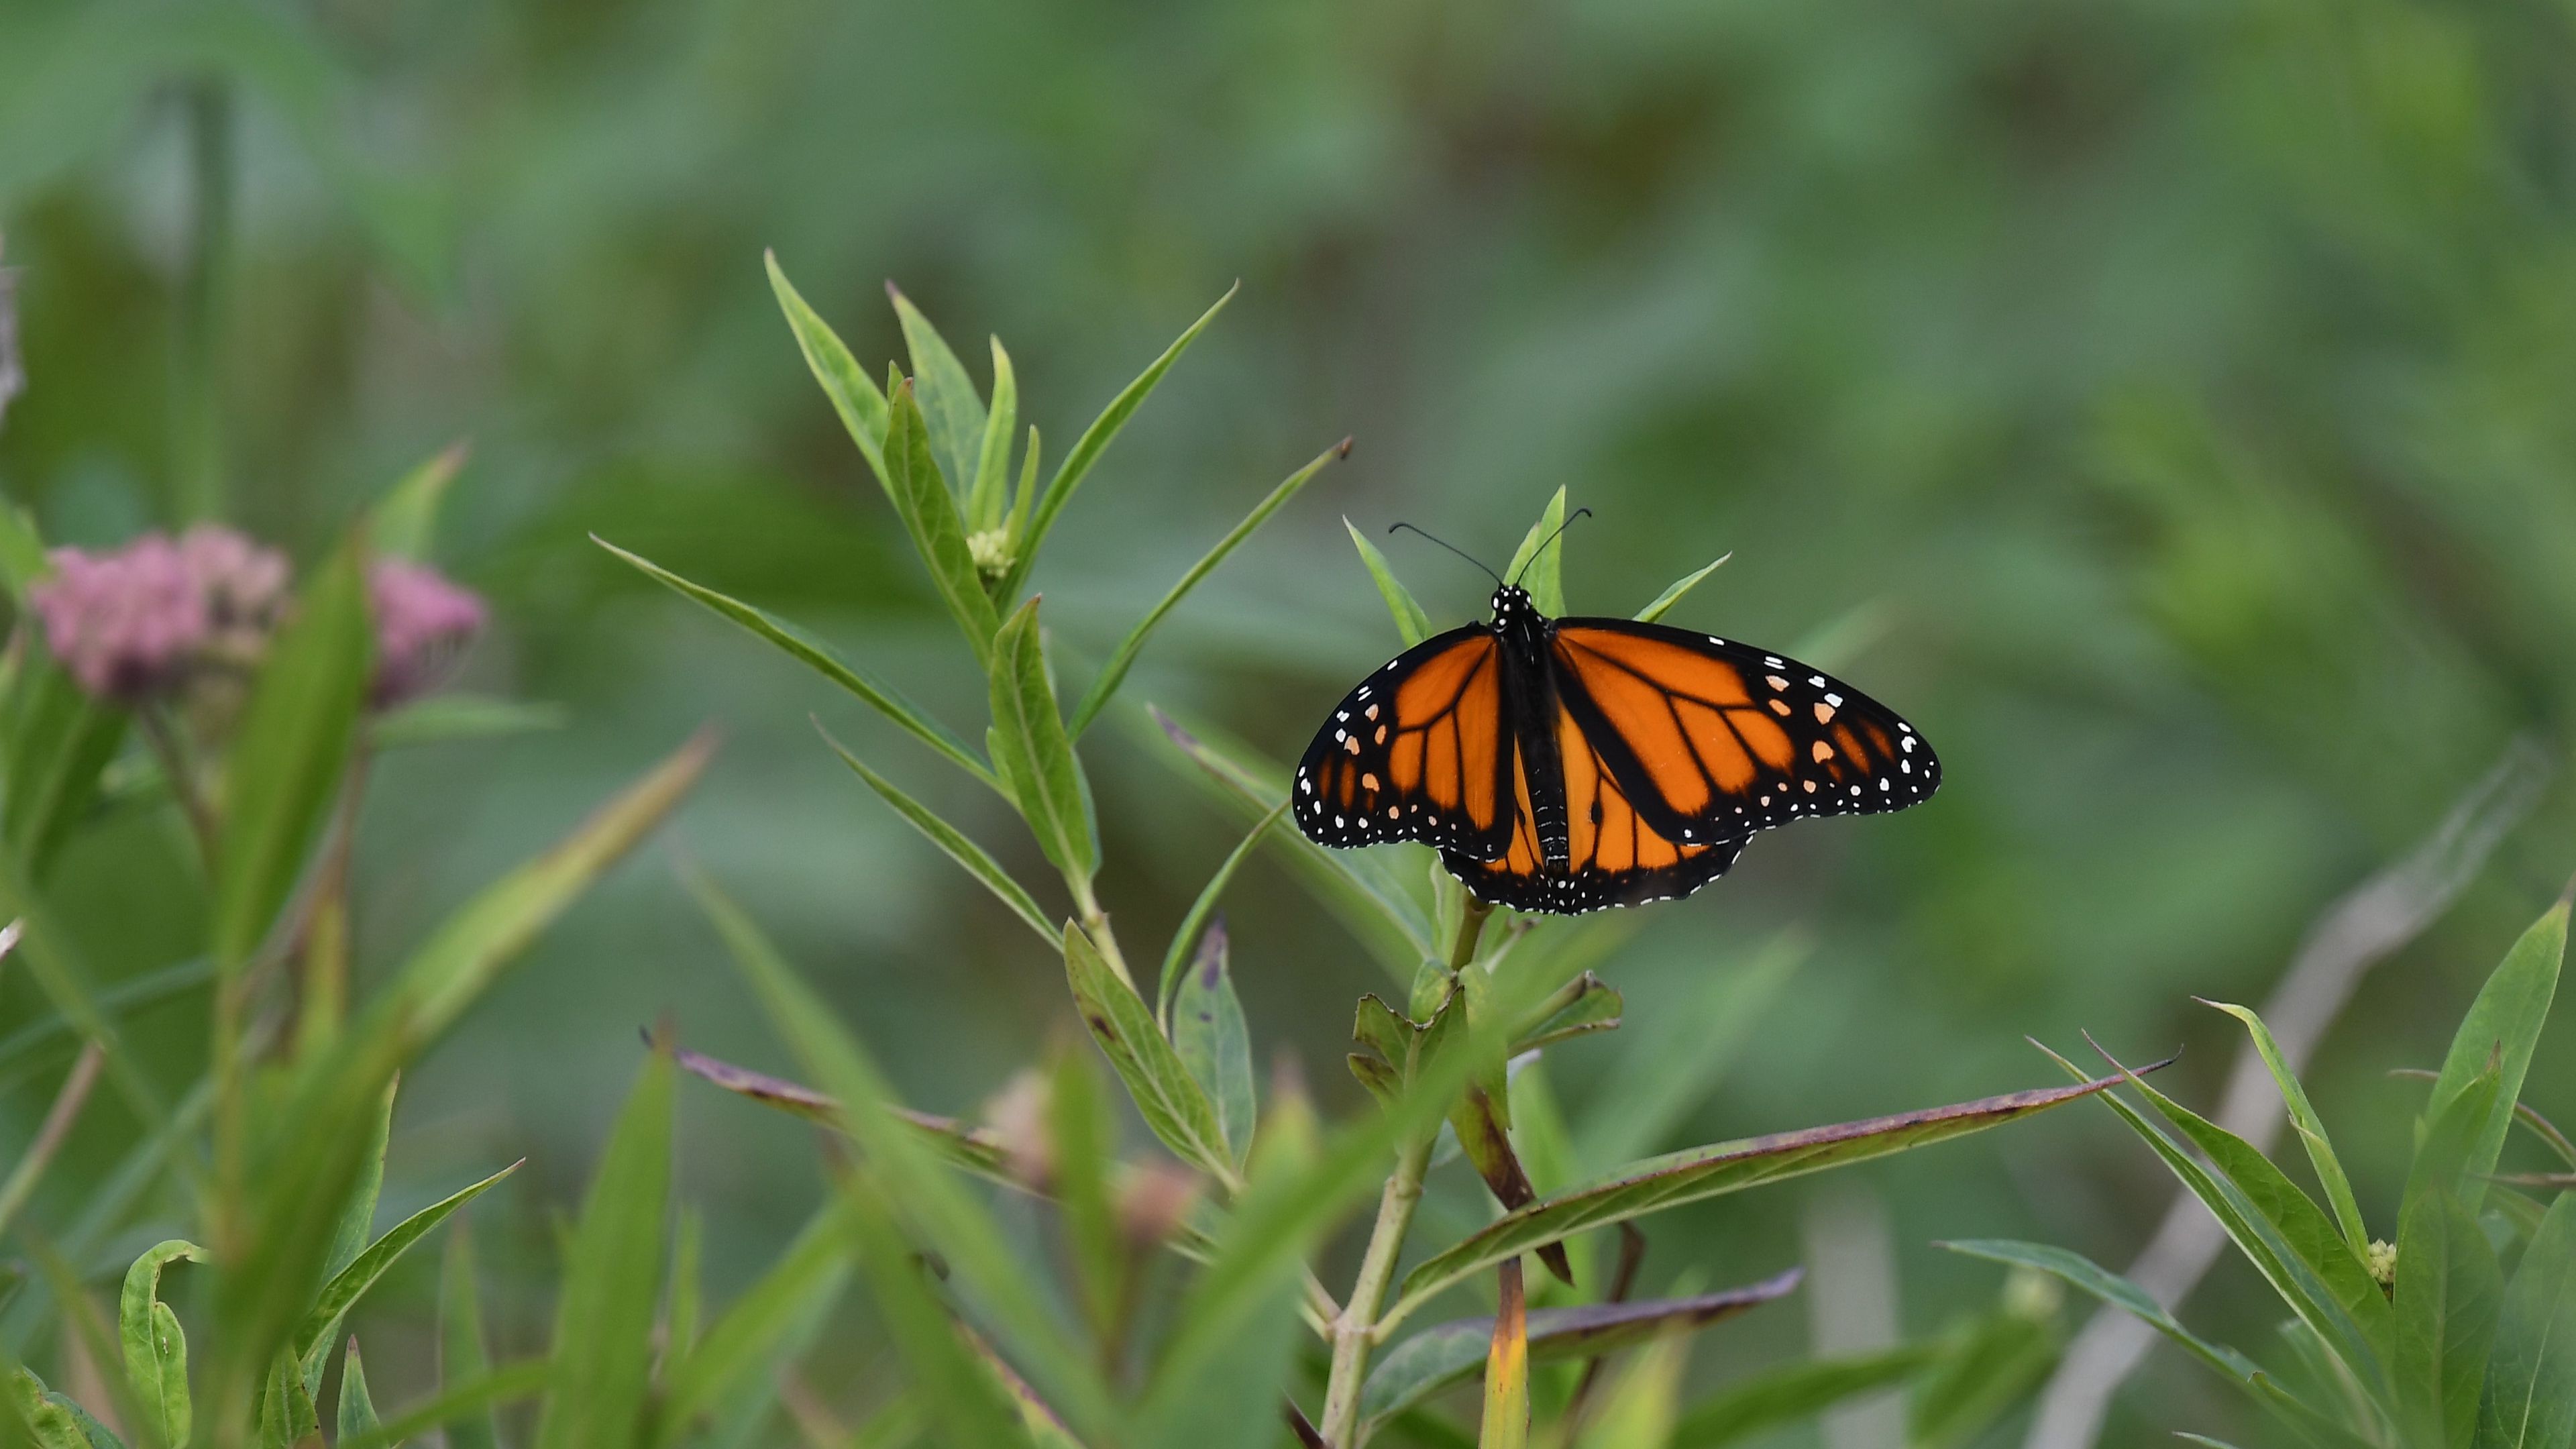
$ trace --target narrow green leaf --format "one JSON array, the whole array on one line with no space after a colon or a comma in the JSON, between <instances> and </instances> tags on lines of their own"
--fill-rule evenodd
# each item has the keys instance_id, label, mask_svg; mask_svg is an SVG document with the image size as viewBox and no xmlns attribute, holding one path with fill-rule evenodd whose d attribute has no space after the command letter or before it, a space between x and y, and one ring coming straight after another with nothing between
<instances>
[{"instance_id":1,"label":"narrow green leaf","mask_svg":"<svg viewBox=\"0 0 2576 1449\"><path fill-rule=\"evenodd\" d=\"M887 401L836 334L789 283L772 252L763 254L769 279L805 360L872 470L892 497L894 488L887 474L882 450L889 419Z\"/></svg>"},{"instance_id":2,"label":"narrow green leaf","mask_svg":"<svg viewBox=\"0 0 2576 1449\"><path fill-rule=\"evenodd\" d=\"M126 737L128 714L88 696L42 647L42 631L28 630L18 678L0 706L0 727L5 727L6 805L0 808L0 836L39 879L100 795L102 776Z\"/></svg>"},{"instance_id":3,"label":"narrow green leaf","mask_svg":"<svg viewBox=\"0 0 2576 1449\"><path fill-rule=\"evenodd\" d=\"M1679 1389L1686 1362L1688 1339L1668 1332L1650 1342L1632 1357L1617 1381L1611 1386L1595 1416L1576 1442L1580 1449L1667 1449L1677 1420Z\"/></svg>"},{"instance_id":4,"label":"narrow green leaf","mask_svg":"<svg viewBox=\"0 0 2576 1449\"><path fill-rule=\"evenodd\" d=\"M329 1281L355 1262L368 1243L381 1190L398 1081L387 1083L381 1107L362 1153L359 1175L334 1229L323 1269L326 1276L325 1301L330 1298ZM336 1337L341 1314L336 1312L324 1321L307 1320L291 1346L301 1365L303 1388L307 1396L318 1395L327 1364L329 1343Z\"/></svg>"},{"instance_id":5,"label":"narrow green leaf","mask_svg":"<svg viewBox=\"0 0 2576 1449\"><path fill-rule=\"evenodd\" d=\"M851 1239L914 1391L921 1396L946 1445L1020 1449L1030 1442L994 1379L961 1340L959 1328L925 1282L923 1267L875 1185L863 1174L852 1173L841 1179Z\"/></svg>"},{"instance_id":6,"label":"narrow green leaf","mask_svg":"<svg viewBox=\"0 0 2576 1449\"><path fill-rule=\"evenodd\" d=\"M173 1261L207 1261L205 1250L185 1240L171 1239L154 1246L133 1262L124 1280L119 1303L119 1328L126 1378L146 1418L148 1435L163 1445L178 1446L188 1443L192 1419L185 1336L175 1315L157 1296L162 1270Z\"/></svg>"},{"instance_id":7,"label":"narrow green leaf","mask_svg":"<svg viewBox=\"0 0 2576 1449\"><path fill-rule=\"evenodd\" d=\"M546 1389L552 1381L552 1364L545 1360L530 1359L508 1364L475 1378L451 1382L430 1400L399 1412L373 1429L343 1441L333 1449L387 1449L409 1438L447 1427L451 1449L464 1449L465 1441L456 1436L460 1425L488 1422L495 1406L528 1398Z\"/></svg>"},{"instance_id":8,"label":"narrow green leaf","mask_svg":"<svg viewBox=\"0 0 2576 1449\"><path fill-rule=\"evenodd\" d=\"M984 851L952 826L871 769L825 732L824 740L853 772L941 851L962 866L1053 947L1058 933L1030 894Z\"/></svg>"},{"instance_id":9,"label":"narrow green leaf","mask_svg":"<svg viewBox=\"0 0 2576 1449\"><path fill-rule=\"evenodd\" d=\"M1676 581L1634 616L1639 622L1659 622L1688 592L1731 558L1731 551Z\"/></svg>"},{"instance_id":10,"label":"narrow green leaf","mask_svg":"<svg viewBox=\"0 0 2576 1449\"><path fill-rule=\"evenodd\" d=\"M699 778L715 747L712 738L702 736L689 742L598 810L557 845L488 886L448 916L402 966L369 1013L379 1029L400 1030L415 1048L435 1039L498 978L499 973L599 877L666 817Z\"/></svg>"},{"instance_id":11,"label":"narrow green leaf","mask_svg":"<svg viewBox=\"0 0 2576 1449\"><path fill-rule=\"evenodd\" d=\"M1527 1304L1520 1261L1512 1258L1500 1266L1499 1310L1494 1318L1483 1377L1483 1400L1479 1423L1479 1449L1526 1449L1531 1421ZM1623 1444L1619 1449L1661 1449L1659 1437L1652 1443ZM1636 1365L1652 1363L1652 1354L1637 1356ZM1607 1412L1616 1415L1622 1406L1614 1403ZM1666 1383L1665 1402L1669 1406L1671 1385Z\"/></svg>"},{"instance_id":12,"label":"narrow green leaf","mask_svg":"<svg viewBox=\"0 0 2576 1449\"><path fill-rule=\"evenodd\" d=\"M367 743L379 750L405 748L444 743L501 738L562 728L570 720L569 710L559 704L518 700L447 690L415 700L371 719L367 725Z\"/></svg>"},{"instance_id":13,"label":"narrow green leaf","mask_svg":"<svg viewBox=\"0 0 2576 1449\"><path fill-rule=\"evenodd\" d=\"M1126 1295L1127 1257L1110 1190L1116 1131L1091 1055L1069 1041L1057 1054L1047 1102L1047 1127L1052 1149L1052 1185L1083 1308L1097 1342L1114 1345Z\"/></svg>"},{"instance_id":14,"label":"narrow green leaf","mask_svg":"<svg viewBox=\"0 0 2576 1449\"><path fill-rule=\"evenodd\" d=\"M660 1378L665 1381L682 1369L695 1351L701 1323L703 1217L695 1207L684 1207L679 1214L678 1232L666 1294L665 1337Z\"/></svg>"},{"instance_id":15,"label":"narrow green leaf","mask_svg":"<svg viewBox=\"0 0 2576 1449\"><path fill-rule=\"evenodd\" d=\"M994 596L1006 600L1017 596L1052 525L1105 450L1166 373L1237 292L1238 282L1179 336L1149 367L1124 389L1082 433L1038 500L1027 527L1021 531L1012 567Z\"/></svg>"},{"instance_id":16,"label":"narrow green leaf","mask_svg":"<svg viewBox=\"0 0 2576 1449\"><path fill-rule=\"evenodd\" d=\"M1084 1022L1128 1090L1148 1128L1181 1159L1226 1181L1235 1175L1215 1106L1155 1024L1150 1010L1114 972L1078 925L1067 921L1061 937L1071 991Z\"/></svg>"},{"instance_id":17,"label":"narrow green leaf","mask_svg":"<svg viewBox=\"0 0 2576 1449\"><path fill-rule=\"evenodd\" d=\"M1345 526L1393 619L1404 647L1410 648L1428 638L1433 631L1427 614L1395 574L1380 550L1345 517Z\"/></svg>"},{"instance_id":18,"label":"narrow green leaf","mask_svg":"<svg viewBox=\"0 0 2576 1449\"><path fill-rule=\"evenodd\" d=\"M303 593L295 618L276 639L254 683L228 760L227 803L217 850L210 936L213 956L229 972L247 962L292 890L340 786L369 682L372 639L359 543L353 539L325 563Z\"/></svg>"},{"instance_id":19,"label":"narrow green leaf","mask_svg":"<svg viewBox=\"0 0 2576 1449\"><path fill-rule=\"evenodd\" d=\"M2503 1291L2500 1268L2479 1224L2448 1191L2436 1188L2411 1201L2401 1226L2397 1274L2393 1292L2395 1416L2408 1444L2468 1449L2477 1423L2488 1352L2494 1341Z\"/></svg>"},{"instance_id":20,"label":"narrow green leaf","mask_svg":"<svg viewBox=\"0 0 2576 1449\"><path fill-rule=\"evenodd\" d=\"M492 1372L480 1305L468 1219L460 1216L448 1237L441 1264L438 1305L440 1380L450 1391L487 1380ZM498 1430L489 1406L460 1410L444 1423L448 1449L498 1449Z\"/></svg>"},{"instance_id":21,"label":"narrow green leaf","mask_svg":"<svg viewBox=\"0 0 2576 1449\"><path fill-rule=\"evenodd\" d=\"M1505 580L1516 582L1530 594L1533 604L1543 613L1553 618L1566 614L1561 580L1562 530L1565 520L1566 489L1560 486L1514 554L1504 573Z\"/></svg>"},{"instance_id":22,"label":"narrow green leaf","mask_svg":"<svg viewBox=\"0 0 2576 1449\"><path fill-rule=\"evenodd\" d=\"M1802 931L1786 930L1764 939L1745 959L1700 973L1687 987L1686 999L1623 1028L1607 1082L1574 1133L1580 1157L1590 1171L1601 1173L1672 1142L1736 1059L1769 1008L1813 954L1814 940Z\"/></svg>"},{"instance_id":23,"label":"narrow green leaf","mask_svg":"<svg viewBox=\"0 0 2576 1449\"><path fill-rule=\"evenodd\" d=\"M1029 429L1019 484L1013 498L1005 528L1005 535L1011 546L1012 557L1016 559L1025 547L1032 507L1040 489L1041 433L1033 424Z\"/></svg>"},{"instance_id":24,"label":"narrow green leaf","mask_svg":"<svg viewBox=\"0 0 2576 1449\"><path fill-rule=\"evenodd\" d=\"M1088 880L1096 869L1095 828L1080 767L1047 674L1038 619L1038 600L1033 597L1011 616L993 641L989 688L995 735L994 762L1047 858L1071 879Z\"/></svg>"},{"instance_id":25,"label":"narrow green leaf","mask_svg":"<svg viewBox=\"0 0 2576 1449\"><path fill-rule=\"evenodd\" d=\"M652 1355L651 1328L659 1293L671 1168L672 1060L666 1044L648 1058L602 1153L567 1255L554 1332L554 1377L536 1428L537 1449L581 1449L633 1443L647 1402Z\"/></svg>"},{"instance_id":26,"label":"narrow green leaf","mask_svg":"<svg viewBox=\"0 0 2576 1449\"><path fill-rule=\"evenodd\" d=\"M1012 445L1017 427L1016 380L1012 364L998 337L989 338L992 357L993 384L990 413L982 433L965 515L972 532L985 533L1001 529L1005 521Z\"/></svg>"},{"instance_id":27,"label":"narrow green leaf","mask_svg":"<svg viewBox=\"0 0 2576 1449\"><path fill-rule=\"evenodd\" d=\"M12 503L0 504L0 591L5 591L12 608L24 610L27 603L27 589L50 569L50 564L44 539L28 509ZM0 402L0 411L5 411L6 402Z\"/></svg>"},{"instance_id":28,"label":"narrow green leaf","mask_svg":"<svg viewBox=\"0 0 2576 1449\"><path fill-rule=\"evenodd\" d=\"M2494 1061L2498 1082L2489 1118L2475 1137L2463 1165L2465 1180L2458 1192L2463 1207L2474 1216L2482 1202L2485 1176L2494 1170L2556 986L2568 936L2570 904L2561 899L2525 932L2486 982L2455 1035L2434 1088L2426 1117L2434 1121Z\"/></svg>"},{"instance_id":29,"label":"narrow green leaf","mask_svg":"<svg viewBox=\"0 0 2576 1449\"><path fill-rule=\"evenodd\" d=\"M2220 1374L2250 1388L2268 1382L2268 1375L2252 1360L2231 1347L2206 1340L2188 1330L2144 1290L2075 1253L2049 1245L2001 1240L1961 1240L1937 1244L1951 1251L2004 1264L2030 1267L2050 1274L2090 1296L2134 1315Z\"/></svg>"},{"instance_id":30,"label":"narrow green leaf","mask_svg":"<svg viewBox=\"0 0 2576 1449\"><path fill-rule=\"evenodd\" d=\"M328 1336L344 1314L411 1246L464 1205L514 1173L522 1163L515 1163L417 1212L381 1236L338 1271L326 1283L298 1332L293 1347L299 1358L309 1359L328 1352L331 1340Z\"/></svg>"},{"instance_id":31,"label":"narrow green leaf","mask_svg":"<svg viewBox=\"0 0 2576 1449\"><path fill-rule=\"evenodd\" d=\"M1513 1058L1577 1036L1616 1029L1623 1023L1624 997L1587 969L1540 1005L1533 1022L1523 1027L1506 1054Z\"/></svg>"},{"instance_id":32,"label":"narrow green leaf","mask_svg":"<svg viewBox=\"0 0 2576 1449\"><path fill-rule=\"evenodd\" d=\"M1157 1018L1168 1023L1175 994L1184 980L1184 967L1232 877L1264 835L1286 812L1285 800L1259 819L1238 845L1228 855L1195 898L1172 937L1158 977ZM0 1060L5 1060L5 1046L0 1046Z\"/></svg>"},{"instance_id":33,"label":"narrow green leaf","mask_svg":"<svg viewBox=\"0 0 2576 1449\"><path fill-rule=\"evenodd\" d=\"M1809 1418L1850 1400L1899 1385L1921 1373L1935 1359L1937 1344L1909 1343L1867 1354L1796 1361L1737 1380L1685 1410L1678 1418L1669 1441L1670 1449L1716 1449L1749 1439L1775 1427Z\"/></svg>"},{"instance_id":34,"label":"narrow green leaf","mask_svg":"<svg viewBox=\"0 0 2576 1449\"><path fill-rule=\"evenodd\" d=\"M998 615L971 556L957 498L952 495L933 456L929 428L910 383L895 388L889 400L890 416L884 452L887 483L897 496L896 503L934 585L980 659L989 661Z\"/></svg>"},{"instance_id":35,"label":"narrow green leaf","mask_svg":"<svg viewBox=\"0 0 2576 1449\"><path fill-rule=\"evenodd\" d=\"M1527 1322L1529 1357L1532 1364L1586 1359L1608 1354L1672 1331L1697 1329L1785 1297L1799 1285L1803 1270L1792 1269L1764 1282L1722 1292L1687 1297L1533 1310ZM1459 1319L1425 1328L1394 1346L1371 1371L1362 1393L1361 1415L1373 1426L1482 1370L1492 1337L1494 1320L1489 1316Z\"/></svg>"},{"instance_id":36,"label":"narrow green leaf","mask_svg":"<svg viewBox=\"0 0 2576 1449\"><path fill-rule=\"evenodd\" d=\"M2123 1079L2114 1075L2065 1087L2018 1092L1948 1106L1701 1147L1633 1164L1609 1176L1560 1192L1513 1212L1416 1266L1403 1281L1400 1300L1388 1317L1400 1317L1449 1286L1508 1257L1580 1232L1755 1186L1950 1140L2101 1092Z\"/></svg>"},{"instance_id":37,"label":"narrow green leaf","mask_svg":"<svg viewBox=\"0 0 2576 1449\"><path fill-rule=\"evenodd\" d=\"M370 512L366 532L370 546L382 555L420 561L429 558L438 518L447 490L471 454L469 446L460 440L414 468L381 497Z\"/></svg>"},{"instance_id":38,"label":"narrow green leaf","mask_svg":"<svg viewBox=\"0 0 2576 1449\"><path fill-rule=\"evenodd\" d=\"M336 1409L336 1436L344 1441L378 1428L380 1423L365 1377L357 1339L352 1335L347 1344Z\"/></svg>"},{"instance_id":39,"label":"narrow green leaf","mask_svg":"<svg viewBox=\"0 0 2576 1449\"><path fill-rule=\"evenodd\" d=\"M2576 1196L2561 1194L2554 1199L2504 1293L2498 1330L2487 1368L2476 1445L2481 1449L2558 1449L2576 1438Z\"/></svg>"},{"instance_id":40,"label":"narrow green leaf","mask_svg":"<svg viewBox=\"0 0 2576 1449\"><path fill-rule=\"evenodd\" d=\"M1294 497L1329 464L1348 456L1352 441L1347 438L1284 479L1181 577L1155 606L1123 638L1075 708L1066 732L1077 740L1113 696L1140 652L1147 637L1179 602L1276 511Z\"/></svg>"},{"instance_id":41,"label":"narrow green leaf","mask_svg":"<svg viewBox=\"0 0 2576 1449\"><path fill-rule=\"evenodd\" d=\"M1107 1389L1035 1288L1033 1272L1011 1253L990 1214L962 1188L910 1124L900 1116L882 1074L825 1003L795 976L753 924L710 881L693 876L691 884L777 1030L819 1088L838 1102L843 1130L854 1139L908 1232L948 1264L952 1277L991 1321L1009 1357L1037 1380L1048 1401L1061 1407L1085 1442L1116 1443L1117 1410ZM884 1304L887 1287L874 1260L862 1260Z\"/></svg>"},{"instance_id":42,"label":"narrow green leaf","mask_svg":"<svg viewBox=\"0 0 2576 1449\"><path fill-rule=\"evenodd\" d=\"M905 337L932 443L944 471L962 494L980 478L979 462L987 429L987 410L967 371L933 325L902 292L889 281L887 289Z\"/></svg>"},{"instance_id":43,"label":"narrow green leaf","mask_svg":"<svg viewBox=\"0 0 2576 1449\"><path fill-rule=\"evenodd\" d=\"M850 1275L850 1228L847 1206L837 1196L813 1217L772 1267L730 1304L668 1379L653 1442L673 1446L688 1437L698 1419L746 1389L754 1375L773 1367L772 1353L796 1325L840 1298Z\"/></svg>"},{"instance_id":44,"label":"narrow green leaf","mask_svg":"<svg viewBox=\"0 0 2576 1449\"><path fill-rule=\"evenodd\" d=\"M2324 1189L2347 1244L2356 1258L2365 1257L2371 1240L2347 1176L2331 1144L2321 1120L2289 1065L2268 1026L2249 1008L2211 1000L2206 1004L2235 1017L2245 1025L2283 1098L2293 1129L2297 1132Z\"/></svg>"},{"instance_id":45,"label":"narrow green leaf","mask_svg":"<svg viewBox=\"0 0 2576 1449\"><path fill-rule=\"evenodd\" d=\"M1221 916L1208 925L1197 953L1173 999L1170 1034L1176 1053L1214 1105L1227 1150L1238 1164L1249 1154L1255 1130L1256 1100L1253 1060L1245 1017L1231 978L1227 932Z\"/></svg>"}]
</instances>

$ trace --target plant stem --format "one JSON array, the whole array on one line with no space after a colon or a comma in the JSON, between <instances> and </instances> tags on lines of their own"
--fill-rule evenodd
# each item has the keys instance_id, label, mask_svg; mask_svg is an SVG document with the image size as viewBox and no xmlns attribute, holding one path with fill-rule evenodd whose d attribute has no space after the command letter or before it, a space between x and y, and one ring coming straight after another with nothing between
<instances>
[{"instance_id":1,"label":"plant stem","mask_svg":"<svg viewBox=\"0 0 2576 1449\"><path fill-rule=\"evenodd\" d=\"M1382 1309L1419 1199L1437 1133L1426 1133L1400 1147L1396 1165L1383 1190L1379 1211L1348 1301L1332 1324L1330 1369L1320 1431L1331 1449L1356 1449L1361 1390ZM1447 958L1453 971L1470 963L1491 907L1469 896Z\"/></svg>"},{"instance_id":2,"label":"plant stem","mask_svg":"<svg viewBox=\"0 0 2576 1449\"><path fill-rule=\"evenodd\" d=\"M183 811L199 849L200 862L208 880L214 879L218 833L215 818L202 790L194 762L170 716L160 706L146 705L134 714L149 747L164 772L170 792Z\"/></svg>"},{"instance_id":3,"label":"plant stem","mask_svg":"<svg viewBox=\"0 0 2576 1449\"><path fill-rule=\"evenodd\" d=\"M86 1101L106 1056L98 1041L87 1041L47 1114L36 1137L0 1188L0 1231L4 1231L35 1186L68 1133Z\"/></svg>"},{"instance_id":4,"label":"plant stem","mask_svg":"<svg viewBox=\"0 0 2576 1449\"><path fill-rule=\"evenodd\" d=\"M1107 914L1099 904L1089 880L1078 873L1068 870L1065 877L1074 897L1080 924L1113 972L1132 991L1136 990L1135 983L1116 941Z\"/></svg>"}]
</instances>

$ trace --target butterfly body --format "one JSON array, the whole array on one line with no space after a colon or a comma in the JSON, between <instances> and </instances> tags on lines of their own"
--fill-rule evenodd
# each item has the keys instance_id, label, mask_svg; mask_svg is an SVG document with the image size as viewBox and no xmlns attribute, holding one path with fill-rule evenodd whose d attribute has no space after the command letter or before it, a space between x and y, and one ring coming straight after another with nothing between
<instances>
[{"instance_id":1,"label":"butterfly body","mask_svg":"<svg viewBox=\"0 0 2576 1449\"><path fill-rule=\"evenodd\" d=\"M1493 596L1494 619L1432 636L1395 658L1347 696L1311 743L1291 785L1293 815L1310 839L1337 848L1413 839L1439 848L1447 867L1484 901L1566 915L1688 893L1729 869L1752 834L1805 816L1897 810L1929 796L1939 783L1939 761L1912 726L1858 691L1790 658L1659 624L1604 618L1547 618L1521 589L1505 585Z\"/></svg>"}]
</instances>

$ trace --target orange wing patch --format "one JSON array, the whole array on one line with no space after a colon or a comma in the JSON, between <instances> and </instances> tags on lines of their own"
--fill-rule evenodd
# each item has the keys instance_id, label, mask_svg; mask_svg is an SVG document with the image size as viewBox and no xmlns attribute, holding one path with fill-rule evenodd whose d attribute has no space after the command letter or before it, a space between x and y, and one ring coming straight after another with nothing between
<instances>
[{"instance_id":1,"label":"orange wing patch","mask_svg":"<svg viewBox=\"0 0 2576 1449\"><path fill-rule=\"evenodd\" d=\"M1514 817L1503 801L1507 745L1502 656L1492 630L1471 625L1423 642L1388 664L1346 697L1311 743L1291 787L1295 818L1308 836L1327 846L1343 847L1416 839L1488 858L1506 849Z\"/></svg>"}]
</instances>

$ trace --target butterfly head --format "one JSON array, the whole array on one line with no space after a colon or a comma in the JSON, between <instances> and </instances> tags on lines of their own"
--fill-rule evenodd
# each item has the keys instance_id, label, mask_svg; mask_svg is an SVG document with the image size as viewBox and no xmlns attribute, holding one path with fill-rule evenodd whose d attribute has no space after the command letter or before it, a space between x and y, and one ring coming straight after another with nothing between
<instances>
[{"instance_id":1,"label":"butterfly head","mask_svg":"<svg viewBox=\"0 0 2576 1449\"><path fill-rule=\"evenodd\" d=\"M1491 597L1490 604L1496 624L1504 624L1519 620L1526 620L1537 616L1537 610L1527 591L1515 585L1507 584L1500 587Z\"/></svg>"}]
</instances>

